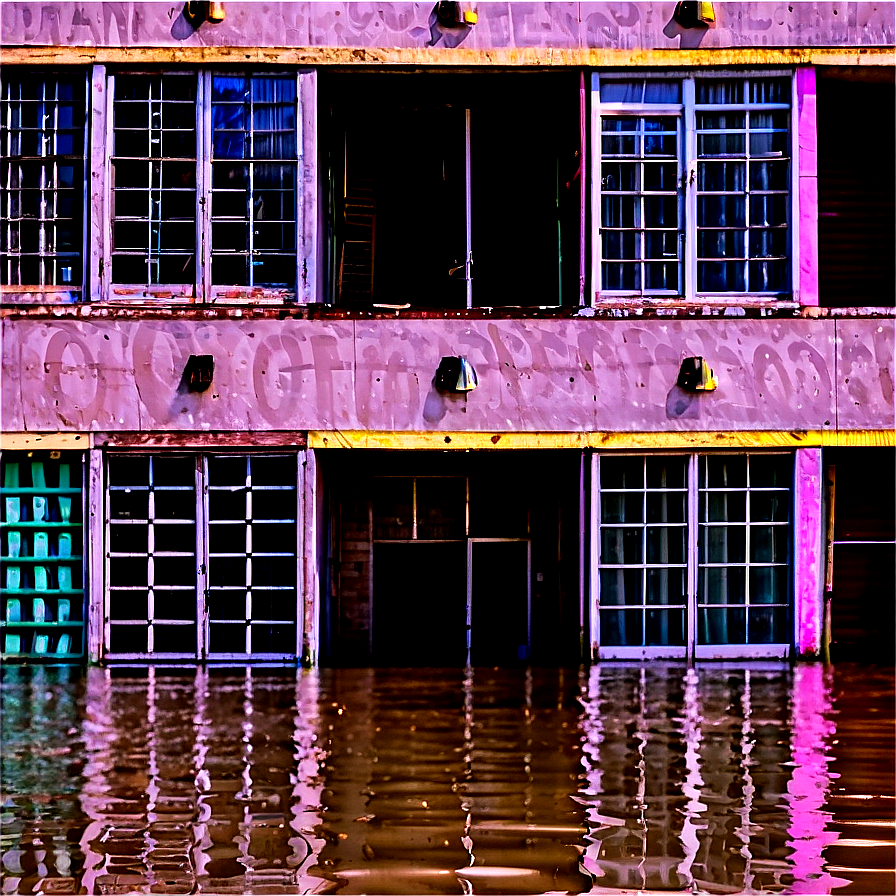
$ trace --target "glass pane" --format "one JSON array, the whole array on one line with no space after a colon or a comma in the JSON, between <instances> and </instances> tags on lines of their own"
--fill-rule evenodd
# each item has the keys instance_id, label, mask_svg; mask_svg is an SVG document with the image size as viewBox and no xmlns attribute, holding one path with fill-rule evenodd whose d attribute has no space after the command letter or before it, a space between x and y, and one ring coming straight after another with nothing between
<instances>
[{"instance_id":1,"label":"glass pane","mask_svg":"<svg viewBox=\"0 0 896 896\"><path fill-rule=\"evenodd\" d=\"M683 605L687 603L686 579L686 571L682 569L647 569L646 574L646 603L650 605Z\"/></svg>"},{"instance_id":2,"label":"glass pane","mask_svg":"<svg viewBox=\"0 0 896 896\"><path fill-rule=\"evenodd\" d=\"M112 624L110 628L110 653L146 653L148 649L148 628L143 626L119 625Z\"/></svg>"},{"instance_id":3,"label":"glass pane","mask_svg":"<svg viewBox=\"0 0 896 896\"><path fill-rule=\"evenodd\" d=\"M750 496L750 517L752 522L785 522L789 520L790 502L790 495L786 492L752 492Z\"/></svg>"},{"instance_id":4,"label":"glass pane","mask_svg":"<svg viewBox=\"0 0 896 896\"><path fill-rule=\"evenodd\" d=\"M680 489L686 488L687 469L688 461L687 457L646 457L646 479L648 488L657 488Z\"/></svg>"},{"instance_id":5,"label":"glass pane","mask_svg":"<svg viewBox=\"0 0 896 896\"><path fill-rule=\"evenodd\" d=\"M696 103L701 104L736 104L744 101L745 81L742 79L710 79L698 78L695 82Z\"/></svg>"},{"instance_id":6,"label":"glass pane","mask_svg":"<svg viewBox=\"0 0 896 896\"><path fill-rule=\"evenodd\" d=\"M709 522L731 522L746 521L746 492L709 492L702 495L703 510L702 519Z\"/></svg>"},{"instance_id":7,"label":"glass pane","mask_svg":"<svg viewBox=\"0 0 896 896\"><path fill-rule=\"evenodd\" d=\"M157 621L161 619L180 620L196 620L196 604L194 592L189 593L182 591L166 591L156 588L154 594L154 617Z\"/></svg>"},{"instance_id":8,"label":"glass pane","mask_svg":"<svg viewBox=\"0 0 896 896\"><path fill-rule=\"evenodd\" d=\"M685 610L669 610L647 609L646 614L646 621L645 644L652 646L684 646L686 634L685 629Z\"/></svg>"},{"instance_id":9,"label":"glass pane","mask_svg":"<svg viewBox=\"0 0 896 896\"><path fill-rule=\"evenodd\" d=\"M638 191L640 187L639 178L640 166L636 163L612 162L603 161L601 165L601 187L603 191ZM655 165L648 167L662 169L666 165ZM662 176L662 172L654 177Z\"/></svg>"},{"instance_id":10,"label":"glass pane","mask_svg":"<svg viewBox=\"0 0 896 896\"><path fill-rule=\"evenodd\" d=\"M600 460L600 483L601 489L644 489L644 458L642 457L601 455Z\"/></svg>"},{"instance_id":11,"label":"glass pane","mask_svg":"<svg viewBox=\"0 0 896 896\"><path fill-rule=\"evenodd\" d=\"M784 607L769 607L748 610L749 634L749 643L753 644L774 643L790 643L792 639L788 624L788 609Z\"/></svg>"},{"instance_id":12,"label":"glass pane","mask_svg":"<svg viewBox=\"0 0 896 896\"><path fill-rule=\"evenodd\" d=\"M632 523L643 522L643 493L622 493L602 492L601 499L601 524L616 523Z\"/></svg>"},{"instance_id":13,"label":"glass pane","mask_svg":"<svg viewBox=\"0 0 896 896\"><path fill-rule=\"evenodd\" d=\"M664 258L677 259L678 255L678 232L674 230L666 230L662 231L649 231L644 234L645 244L645 257L651 259L660 259ZM677 265L672 265L673 269L677 269Z\"/></svg>"},{"instance_id":14,"label":"glass pane","mask_svg":"<svg viewBox=\"0 0 896 896\"><path fill-rule=\"evenodd\" d=\"M195 626L191 625L176 626L172 625L154 625L154 653L173 653L195 655L197 648Z\"/></svg>"},{"instance_id":15,"label":"glass pane","mask_svg":"<svg viewBox=\"0 0 896 896\"><path fill-rule=\"evenodd\" d=\"M746 643L746 611L742 609L733 609L703 608L698 610L698 644L741 644Z\"/></svg>"},{"instance_id":16,"label":"glass pane","mask_svg":"<svg viewBox=\"0 0 896 896\"><path fill-rule=\"evenodd\" d=\"M165 551L188 551L195 552L196 537L195 524L168 524L157 522L154 526L155 549L160 552Z\"/></svg>"},{"instance_id":17,"label":"glass pane","mask_svg":"<svg viewBox=\"0 0 896 896\"><path fill-rule=\"evenodd\" d=\"M418 539L455 539L465 537L466 480L459 478L419 478L417 482L417 499Z\"/></svg>"},{"instance_id":18,"label":"glass pane","mask_svg":"<svg viewBox=\"0 0 896 896\"><path fill-rule=\"evenodd\" d=\"M640 249L636 233L632 231L613 231L602 228L602 256L607 259L634 259L639 257Z\"/></svg>"},{"instance_id":19,"label":"glass pane","mask_svg":"<svg viewBox=\"0 0 896 896\"><path fill-rule=\"evenodd\" d=\"M607 528L601 527L601 551L600 560L601 564L637 564L643 562L643 529L639 527L633 528Z\"/></svg>"},{"instance_id":20,"label":"glass pane","mask_svg":"<svg viewBox=\"0 0 896 896\"><path fill-rule=\"evenodd\" d=\"M744 567L712 567L701 569L699 579L698 600L699 604L742 604L746 602L746 583Z\"/></svg>"},{"instance_id":21,"label":"glass pane","mask_svg":"<svg viewBox=\"0 0 896 896\"><path fill-rule=\"evenodd\" d=\"M781 525L771 526L752 525L750 529L750 556L751 562L766 563L786 563L789 559L789 527Z\"/></svg>"},{"instance_id":22,"label":"glass pane","mask_svg":"<svg viewBox=\"0 0 896 896\"><path fill-rule=\"evenodd\" d=\"M678 187L678 164L671 162L652 162L644 164L644 189L652 191L658 191L675 192Z\"/></svg>"},{"instance_id":23,"label":"glass pane","mask_svg":"<svg viewBox=\"0 0 896 896\"><path fill-rule=\"evenodd\" d=\"M208 481L211 486L246 486L248 474L246 457L225 457L209 457L208 462Z\"/></svg>"},{"instance_id":24,"label":"glass pane","mask_svg":"<svg viewBox=\"0 0 896 896\"><path fill-rule=\"evenodd\" d=\"M746 472L747 468L747 458L743 456L722 456L716 457L708 456L701 459L702 472L706 472L701 478L701 483L704 487L715 488L744 488L747 484Z\"/></svg>"},{"instance_id":25,"label":"glass pane","mask_svg":"<svg viewBox=\"0 0 896 896\"><path fill-rule=\"evenodd\" d=\"M647 493L647 522L685 523L686 517L687 497L685 493Z\"/></svg>"},{"instance_id":26,"label":"glass pane","mask_svg":"<svg viewBox=\"0 0 896 896\"><path fill-rule=\"evenodd\" d=\"M134 491L127 489L110 491L109 498L110 520L139 519L148 520L149 491Z\"/></svg>"},{"instance_id":27,"label":"glass pane","mask_svg":"<svg viewBox=\"0 0 896 896\"><path fill-rule=\"evenodd\" d=\"M226 653L246 653L246 624L218 624L209 626L209 649L211 653L221 654Z\"/></svg>"},{"instance_id":28,"label":"glass pane","mask_svg":"<svg viewBox=\"0 0 896 896\"><path fill-rule=\"evenodd\" d=\"M669 262L664 263L652 262L645 265L645 287L649 290L660 290L677 292L679 290L678 269L677 263Z\"/></svg>"},{"instance_id":29,"label":"glass pane","mask_svg":"<svg viewBox=\"0 0 896 896\"><path fill-rule=\"evenodd\" d=\"M252 624L251 629L251 648L253 653L273 653L294 655L296 651L296 629L295 625L282 624L270 625Z\"/></svg>"},{"instance_id":30,"label":"glass pane","mask_svg":"<svg viewBox=\"0 0 896 896\"><path fill-rule=\"evenodd\" d=\"M746 558L746 526L719 526L701 526L701 534L700 545L702 552L701 562L716 563L744 563Z\"/></svg>"},{"instance_id":31,"label":"glass pane","mask_svg":"<svg viewBox=\"0 0 896 896\"><path fill-rule=\"evenodd\" d=\"M159 586L170 586L177 585L190 586L194 584L196 576L196 562L194 556L164 556L154 555L154 585ZM182 592L182 598L187 599L187 595ZM187 549L192 549L191 544Z\"/></svg>"},{"instance_id":32,"label":"glass pane","mask_svg":"<svg viewBox=\"0 0 896 896\"><path fill-rule=\"evenodd\" d=\"M746 196L700 195L698 199L698 227L735 227L742 228L746 226Z\"/></svg>"},{"instance_id":33,"label":"glass pane","mask_svg":"<svg viewBox=\"0 0 896 896\"><path fill-rule=\"evenodd\" d=\"M637 569L614 570L602 569L600 573L600 605L642 605L644 601L642 577L642 571Z\"/></svg>"},{"instance_id":34,"label":"glass pane","mask_svg":"<svg viewBox=\"0 0 896 896\"><path fill-rule=\"evenodd\" d=\"M755 488L783 488L789 490L792 482L793 459L791 455L784 454L772 455L759 455L750 455L750 485Z\"/></svg>"},{"instance_id":35,"label":"glass pane","mask_svg":"<svg viewBox=\"0 0 896 896\"><path fill-rule=\"evenodd\" d=\"M750 567L750 604L756 604L789 603L791 569L787 566L777 566L773 567Z\"/></svg>"},{"instance_id":36,"label":"glass pane","mask_svg":"<svg viewBox=\"0 0 896 896\"><path fill-rule=\"evenodd\" d=\"M111 592L110 607L110 617L111 621L122 620L147 620L149 616L149 596L148 591L133 591L118 593Z\"/></svg>"},{"instance_id":37,"label":"glass pane","mask_svg":"<svg viewBox=\"0 0 896 896\"><path fill-rule=\"evenodd\" d=\"M647 563L677 564L685 562L687 537L685 527L654 527L648 526L646 530L647 552Z\"/></svg>"},{"instance_id":38,"label":"glass pane","mask_svg":"<svg viewBox=\"0 0 896 896\"><path fill-rule=\"evenodd\" d=\"M409 478L379 478L374 480L373 493L374 537L378 539L411 539L413 532L413 480Z\"/></svg>"},{"instance_id":39,"label":"glass pane","mask_svg":"<svg viewBox=\"0 0 896 896\"><path fill-rule=\"evenodd\" d=\"M697 184L699 192L744 192L745 188L746 163L742 161L724 161L722 162L702 162L698 164L697 171L698 179ZM764 169L760 172L754 171L755 166L751 166L751 177L760 178L762 174L769 175Z\"/></svg>"},{"instance_id":40,"label":"glass pane","mask_svg":"<svg viewBox=\"0 0 896 896\"><path fill-rule=\"evenodd\" d=\"M602 645L609 646L641 646L643 642L643 610L624 610L602 611L600 617L600 640Z\"/></svg>"},{"instance_id":41,"label":"glass pane","mask_svg":"<svg viewBox=\"0 0 896 896\"><path fill-rule=\"evenodd\" d=\"M746 275L744 262L706 262L700 261L698 265L698 291L710 293L715 292L746 292Z\"/></svg>"}]
</instances>

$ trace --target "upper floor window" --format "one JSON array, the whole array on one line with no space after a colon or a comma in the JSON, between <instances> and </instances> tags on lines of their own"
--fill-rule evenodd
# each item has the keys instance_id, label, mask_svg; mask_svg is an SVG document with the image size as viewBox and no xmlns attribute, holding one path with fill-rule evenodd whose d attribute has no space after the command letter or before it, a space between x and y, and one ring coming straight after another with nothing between
<instances>
[{"instance_id":1,"label":"upper floor window","mask_svg":"<svg viewBox=\"0 0 896 896\"><path fill-rule=\"evenodd\" d=\"M616 79L594 75L595 145L594 211L598 237L594 242L593 282L597 297L622 296L704 298L742 296L778 298L792 294L791 134L790 117L792 79L787 76L738 77L698 76L682 79Z\"/></svg>"},{"instance_id":2,"label":"upper floor window","mask_svg":"<svg viewBox=\"0 0 896 896\"><path fill-rule=\"evenodd\" d=\"M268 299L277 301L295 296L297 280L297 178L299 155L296 75L173 72L161 74L125 74L113 76L111 179L112 205L112 295L131 295L138 290L147 296Z\"/></svg>"},{"instance_id":3,"label":"upper floor window","mask_svg":"<svg viewBox=\"0 0 896 896\"><path fill-rule=\"evenodd\" d=\"M82 288L86 91L86 76L81 70L64 75L7 69L0 76L0 144L2 148L2 236L0 240L0 265L3 285L40 291L43 286L72 292Z\"/></svg>"}]
</instances>

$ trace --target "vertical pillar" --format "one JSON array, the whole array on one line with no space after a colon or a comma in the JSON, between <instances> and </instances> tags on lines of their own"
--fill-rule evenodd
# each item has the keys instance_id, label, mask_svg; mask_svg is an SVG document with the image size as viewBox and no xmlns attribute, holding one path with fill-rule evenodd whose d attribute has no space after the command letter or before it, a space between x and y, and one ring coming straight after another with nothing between
<instances>
[{"instance_id":1,"label":"vertical pillar","mask_svg":"<svg viewBox=\"0 0 896 896\"><path fill-rule=\"evenodd\" d=\"M91 73L89 116L90 130L89 157L86 161L86 170L90 173L86 189L87 197L88 267L86 279L91 301L101 301L104 296L107 282L111 275L109 247L106 238L107 214L106 167L106 147L112 148L111 135L107 133L107 88L106 69L105 65L93 65Z\"/></svg>"},{"instance_id":2,"label":"vertical pillar","mask_svg":"<svg viewBox=\"0 0 896 896\"><path fill-rule=\"evenodd\" d=\"M320 612L320 590L318 552L318 479L316 457L313 449L308 448L304 453L302 489L302 587L303 603L301 608L303 633L301 662L307 666L317 665L319 657L319 632L318 623Z\"/></svg>"},{"instance_id":3,"label":"vertical pillar","mask_svg":"<svg viewBox=\"0 0 896 896\"><path fill-rule=\"evenodd\" d=\"M818 248L817 130L816 125L816 73L813 66L797 69L796 81L797 120L796 124L797 136L798 208L798 225L797 229L799 269L796 286L800 305L815 306L819 305Z\"/></svg>"},{"instance_id":4,"label":"vertical pillar","mask_svg":"<svg viewBox=\"0 0 896 896\"><path fill-rule=\"evenodd\" d=\"M822 593L824 566L822 535L822 448L803 448L796 451L794 523L795 585L795 640L798 656L818 657L821 646L822 622Z\"/></svg>"},{"instance_id":5,"label":"vertical pillar","mask_svg":"<svg viewBox=\"0 0 896 896\"><path fill-rule=\"evenodd\" d=\"M299 93L301 121L301 158L298 175L298 215L299 263L296 301L304 304L323 301L323 296L318 296L318 285L326 282L318 265L324 263L318 258L317 245L317 234L323 231L317 216L324 211L318 208L317 195L318 191L317 174L317 72L313 70L299 72Z\"/></svg>"},{"instance_id":6,"label":"vertical pillar","mask_svg":"<svg viewBox=\"0 0 896 896\"><path fill-rule=\"evenodd\" d=\"M590 627L590 659L598 660L599 644L598 581L599 571L598 567L599 557L599 455L595 453L591 456L590 525L589 554L589 605Z\"/></svg>"},{"instance_id":7,"label":"vertical pillar","mask_svg":"<svg viewBox=\"0 0 896 896\"><path fill-rule=\"evenodd\" d=\"M101 659L105 637L105 620L104 605L105 583L105 523L104 518L105 494L102 449L93 448L88 451L87 500L87 571L88 606L86 622L87 653L89 662L96 663Z\"/></svg>"}]
</instances>

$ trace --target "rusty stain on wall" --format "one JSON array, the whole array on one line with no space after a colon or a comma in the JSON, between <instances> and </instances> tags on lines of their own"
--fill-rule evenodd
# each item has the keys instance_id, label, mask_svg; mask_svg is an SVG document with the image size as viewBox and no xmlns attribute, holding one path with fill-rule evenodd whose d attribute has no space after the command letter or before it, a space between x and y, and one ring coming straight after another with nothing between
<instances>
[{"instance_id":1,"label":"rusty stain on wall","mask_svg":"<svg viewBox=\"0 0 896 896\"><path fill-rule=\"evenodd\" d=\"M455 431L706 431L768 428L772 420L776 429L876 429L894 426L893 378L894 324L892 320L533 320L227 320L192 322L172 320L3 320L3 429L10 431L294 430ZM478 371L480 387L468 397L437 394L432 381L441 356L464 354ZM719 390L711 395L686 394L675 385L681 358L693 355L706 357L719 378ZM215 383L207 393L190 393L181 387L183 370L191 353L215 357Z\"/></svg>"}]
</instances>

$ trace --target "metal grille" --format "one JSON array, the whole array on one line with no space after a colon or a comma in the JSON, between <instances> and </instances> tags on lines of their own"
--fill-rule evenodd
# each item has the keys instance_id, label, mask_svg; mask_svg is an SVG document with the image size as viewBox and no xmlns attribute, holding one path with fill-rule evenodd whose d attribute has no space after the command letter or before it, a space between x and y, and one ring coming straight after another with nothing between
<instances>
[{"instance_id":1,"label":"metal grille","mask_svg":"<svg viewBox=\"0 0 896 896\"><path fill-rule=\"evenodd\" d=\"M58 286L67 289L81 289L82 279L86 75L82 74L43 76L32 70L26 74L15 72L3 72L0 106L0 145L2 149L2 240L0 244L0 263L3 284L17 286Z\"/></svg>"}]
</instances>

